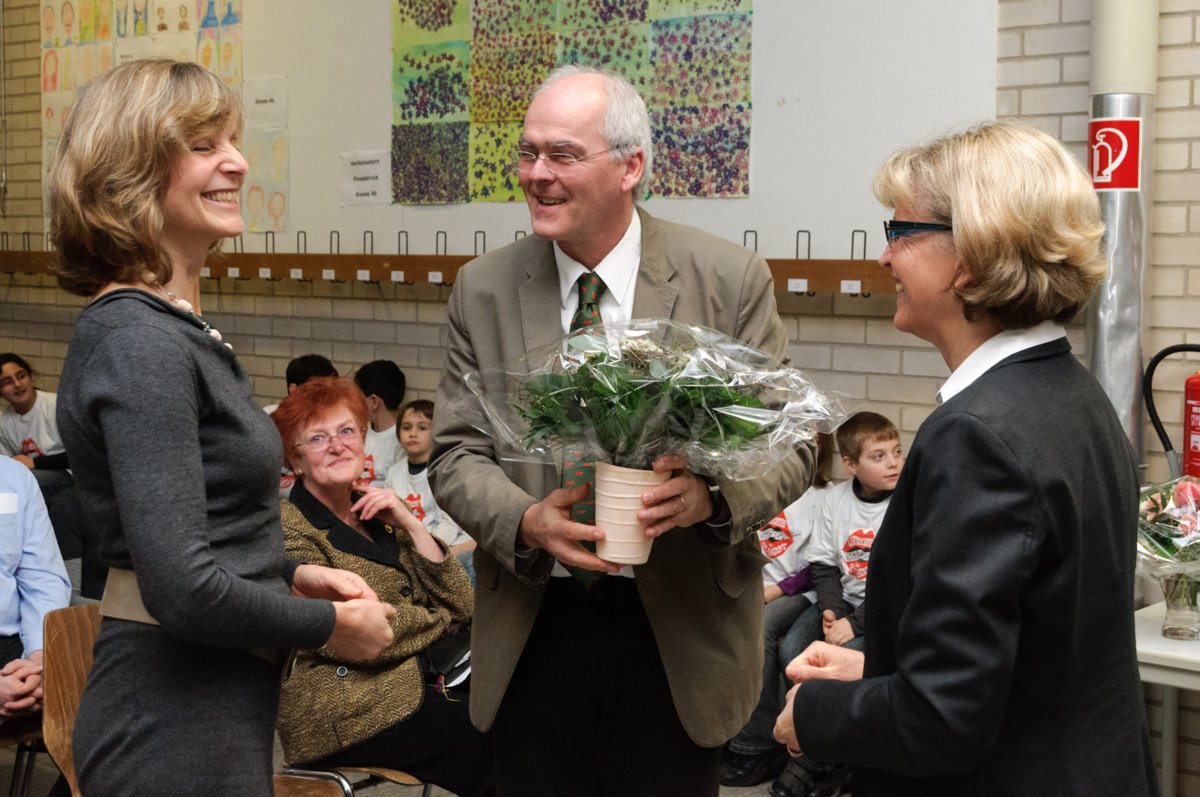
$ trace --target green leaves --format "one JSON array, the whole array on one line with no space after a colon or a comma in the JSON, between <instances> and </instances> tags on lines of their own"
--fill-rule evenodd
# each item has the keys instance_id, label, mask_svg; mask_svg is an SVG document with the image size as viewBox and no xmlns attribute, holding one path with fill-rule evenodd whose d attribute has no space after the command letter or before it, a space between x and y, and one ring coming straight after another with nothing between
<instances>
[{"instance_id":1,"label":"green leaves","mask_svg":"<svg viewBox=\"0 0 1200 797\"><path fill-rule=\"evenodd\" d=\"M737 449L764 432L759 424L732 411L739 407L763 408L754 388L734 387L715 375L695 376L687 372L691 361L686 351L663 347L644 338L622 341L616 346L596 336L578 335L568 339L568 355L577 359L561 372L541 372L530 375L522 385L513 407L530 426L524 442L530 448L552 441L575 445L583 443L622 467L647 467L657 455L696 444L719 450Z\"/></svg>"}]
</instances>

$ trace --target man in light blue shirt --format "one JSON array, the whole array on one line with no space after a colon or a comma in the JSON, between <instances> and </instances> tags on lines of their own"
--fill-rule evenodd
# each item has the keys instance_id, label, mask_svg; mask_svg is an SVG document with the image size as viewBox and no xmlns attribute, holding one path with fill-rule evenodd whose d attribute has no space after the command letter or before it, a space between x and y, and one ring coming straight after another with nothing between
<instances>
[{"instance_id":1,"label":"man in light blue shirt","mask_svg":"<svg viewBox=\"0 0 1200 797\"><path fill-rule=\"evenodd\" d=\"M29 470L12 460L0 457L0 665L0 719L20 716L40 710L44 615L51 610L68 606L71 587L39 487Z\"/></svg>"}]
</instances>

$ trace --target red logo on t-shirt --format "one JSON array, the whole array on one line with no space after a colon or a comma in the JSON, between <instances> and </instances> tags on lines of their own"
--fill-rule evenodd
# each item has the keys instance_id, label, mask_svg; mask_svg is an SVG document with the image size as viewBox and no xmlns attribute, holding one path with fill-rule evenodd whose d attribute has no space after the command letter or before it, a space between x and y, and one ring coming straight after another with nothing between
<instances>
[{"instance_id":1,"label":"red logo on t-shirt","mask_svg":"<svg viewBox=\"0 0 1200 797\"><path fill-rule=\"evenodd\" d=\"M403 498L403 500L409 510L417 520L424 520L426 514L422 506L421 494L411 493Z\"/></svg>"},{"instance_id":2,"label":"red logo on t-shirt","mask_svg":"<svg viewBox=\"0 0 1200 797\"><path fill-rule=\"evenodd\" d=\"M44 455L42 451L33 438L27 438L20 444L20 453L32 457L40 457Z\"/></svg>"},{"instance_id":3,"label":"red logo on t-shirt","mask_svg":"<svg viewBox=\"0 0 1200 797\"><path fill-rule=\"evenodd\" d=\"M355 481L352 489L361 491L368 487L370 487L375 480L375 473L373 455L366 455L364 464L364 468L361 474Z\"/></svg>"},{"instance_id":4,"label":"red logo on t-shirt","mask_svg":"<svg viewBox=\"0 0 1200 797\"><path fill-rule=\"evenodd\" d=\"M758 531L761 549L764 555L771 559L778 558L790 548L793 542L793 536L788 526L785 515L781 512L766 525Z\"/></svg>"},{"instance_id":5,"label":"red logo on t-shirt","mask_svg":"<svg viewBox=\"0 0 1200 797\"><path fill-rule=\"evenodd\" d=\"M844 562L850 575L859 580L866 580L871 549L875 536L875 531L859 529L852 533L847 539L842 550Z\"/></svg>"}]
</instances>

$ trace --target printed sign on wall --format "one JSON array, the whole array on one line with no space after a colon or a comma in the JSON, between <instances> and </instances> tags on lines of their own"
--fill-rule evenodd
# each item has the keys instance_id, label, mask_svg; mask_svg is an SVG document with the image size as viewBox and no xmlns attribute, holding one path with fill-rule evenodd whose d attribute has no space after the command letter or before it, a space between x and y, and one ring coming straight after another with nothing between
<instances>
[{"instance_id":1,"label":"printed sign on wall","mask_svg":"<svg viewBox=\"0 0 1200 797\"><path fill-rule=\"evenodd\" d=\"M1102 118L1089 121L1089 149L1090 167L1094 188L1098 191L1135 191L1140 189L1142 142L1142 120L1138 118Z\"/></svg>"}]
</instances>

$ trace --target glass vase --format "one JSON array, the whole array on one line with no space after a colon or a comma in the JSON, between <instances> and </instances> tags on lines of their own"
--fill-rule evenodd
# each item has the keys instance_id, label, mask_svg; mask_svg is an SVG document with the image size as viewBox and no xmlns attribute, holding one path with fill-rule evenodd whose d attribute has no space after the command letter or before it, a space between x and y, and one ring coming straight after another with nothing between
<instances>
[{"instance_id":1,"label":"glass vase","mask_svg":"<svg viewBox=\"0 0 1200 797\"><path fill-rule=\"evenodd\" d=\"M1159 576L1159 581L1165 600L1165 613L1162 631L1163 636L1171 639L1192 640L1200 639L1200 609L1196 603L1200 590L1200 572L1185 572Z\"/></svg>"}]
</instances>

